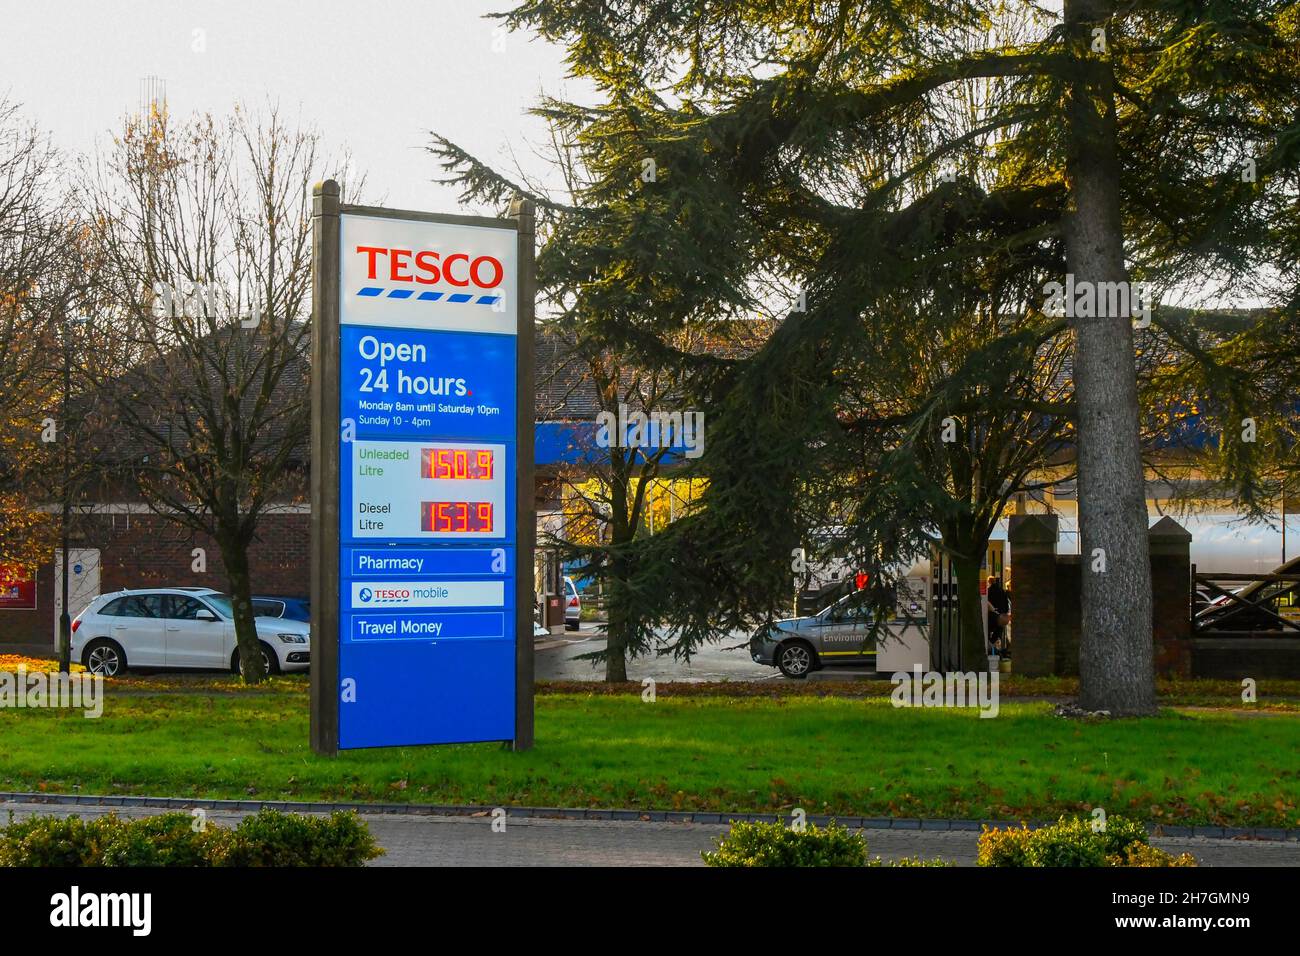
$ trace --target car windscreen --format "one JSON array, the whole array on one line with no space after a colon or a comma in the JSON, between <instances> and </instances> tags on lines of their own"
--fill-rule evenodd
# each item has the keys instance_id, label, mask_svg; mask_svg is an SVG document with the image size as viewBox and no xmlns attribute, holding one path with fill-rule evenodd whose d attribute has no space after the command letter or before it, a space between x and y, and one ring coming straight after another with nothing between
<instances>
[{"instance_id":1,"label":"car windscreen","mask_svg":"<svg viewBox=\"0 0 1300 956\"><path fill-rule=\"evenodd\" d=\"M203 595L203 599L214 608L224 619L233 620L233 608L230 599L227 595L218 593L211 593Z\"/></svg>"},{"instance_id":2,"label":"car windscreen","mask_svg":"<svg viewBox=\"0 0 1300 956\"><path fill-rule=\"evenodd\" d=\"M824 619L832 622L851 621L867 621L871 619L873 610L867 592L859 591L838 601L832 605L823 612Z\"/></svg>"}]
</instances>

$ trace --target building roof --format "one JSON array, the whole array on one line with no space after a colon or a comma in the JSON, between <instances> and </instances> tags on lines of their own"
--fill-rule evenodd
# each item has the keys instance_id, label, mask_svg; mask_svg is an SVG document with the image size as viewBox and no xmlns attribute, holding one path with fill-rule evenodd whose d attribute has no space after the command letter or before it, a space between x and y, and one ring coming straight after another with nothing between
<instances>
[{"instance_id":1,"label":"building roof","mask_svg":"<svg viewBox=\"0 0 1300 956\"><path fill-rule=\"evenodd\" d=\"M535 344L535 371L536 417L538 421L594 421L601 408L587 365L577 350L575 337L552 324L537 325ZM725 361L741 358L756 351L771 334L777 323L764 320L718 322L716 334L699 336L691 351L695 354Z\"/></svg>"}]
</instances>

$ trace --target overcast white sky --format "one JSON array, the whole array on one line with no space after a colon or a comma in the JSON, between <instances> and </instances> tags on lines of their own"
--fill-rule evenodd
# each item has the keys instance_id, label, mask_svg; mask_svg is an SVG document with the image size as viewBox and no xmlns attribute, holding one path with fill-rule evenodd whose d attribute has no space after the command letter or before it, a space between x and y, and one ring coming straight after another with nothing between
<instances>
[{"instance_id":1,"label":"overcast white sky","mask_svg":"<svg viewBox=\"0 0 1300 956\"><path fill-rule=\"evenodd\" d=\"M454 191L429 181L438 171L423 146L433 128L502 169L513 168L512 147L524 167L538 173L546 168L530 151L544 140L544 124L523 114L543 92L583 100L584 85L566 80L562 49L523 33L505 33L483 14L511 9L510 0L125 0L0 0L0 94L21 103L24 114L49 131L60 148L87 153L119 126L123 114L138 108L141 78L153 74L165 80L168 103L174 116L206 111L225 114L237 100L257 107L269 99L322 131L329 152L346 145L370 178L367 199L395 207L457 211Z\"/></svg>"},{"instance_id":2,"label":"overcast white sky","mask_svg":"<svg viewBox=\"0 0 1300 956\"><path fill-rule=\"evenodd\" d=\"M184 118L195 112L227 113L238 100L257 108L269 100L323 132L327 156L346 146L368 178L367 201L400 208L458 211L455 191L431 182L438 169L423 148L433 128L503 171L513 172L515 159L534 175L556 182L534 151L545 146L545 125L524 113L545 94L583 101L593 98L589 85L566 79L562 49L527 34L507 33L485 14L511 9L520 0L0 0L0 96L19 102L25 115L49 131L57 145L72 153L88 152L119 128L124 113L139 108L141 79L152 74L164 80L172 115Z\"/></svg>"}]
</instances>

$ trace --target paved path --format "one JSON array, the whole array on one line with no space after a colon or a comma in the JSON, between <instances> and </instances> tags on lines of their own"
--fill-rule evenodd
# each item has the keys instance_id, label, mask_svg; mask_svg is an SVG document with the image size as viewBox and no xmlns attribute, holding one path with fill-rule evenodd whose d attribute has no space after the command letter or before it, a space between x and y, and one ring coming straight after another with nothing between
<instances>
[{"instance_id":1,"label":"paved path","mask_svg":"<svg viewBox=\"0 0 1300 956\"><path fill-rule=\"evenodd\" d=\"M627 667L629 680L636 682L649 678L659 681L780 681L785 680L775 668L756 664L751 660L747 647L747 635L738 632L719 643L703 645L688 664L668 656L660 657L653 654L629 660ZM578 632L567 631L535 642L535 666L537 679L556 680L598 681L604 678L603 664L594 668L591 661L576 659L581 655L604 649L605 640L599 633L597 624L585 621ZM845 680L875 677L874 668L840 666L814 672L810 680Z\"/></svg>"},{"instance_id":2,"label":"paved path","mask_svg":"<svg viewBox=\"0 0 1300 956\"><path fill-rule=\"evenodd\" d=\"M702 866L699 854L727 832L727 826L717 824L593 821L507 817L504 832L493 832L491 817L367 814L363 817L387 853L374 864L384 866ZM1191 852L1205 866L1300 867L1300 842L1190 838L1155 838L1152 843L1172 853ZM865 831L870 853L888 860L904 856L939 857L965 865L974 865L977 834L967 831L909 831L869 829ZM103 807L0 802L0 821L12 810L18 820L31 814L96 816L111 811ZM211 810L209 820L230 826L245 814ZM116 810L123 817L141 817L165 812L159 809L130 807Z\"/></svg>"}]
</instances>

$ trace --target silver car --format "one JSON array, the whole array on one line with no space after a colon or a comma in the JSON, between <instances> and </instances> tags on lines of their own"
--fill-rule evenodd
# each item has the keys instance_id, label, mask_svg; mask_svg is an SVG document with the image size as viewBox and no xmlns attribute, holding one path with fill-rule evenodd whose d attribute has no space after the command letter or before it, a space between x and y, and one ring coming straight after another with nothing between
<instances>
[{"instance_id":1,"label":"silver car","mask_svg":"<svg viewBox=\"0 0 1300 956\"><path fill-rule=\"evenodd\" d=\"M872 613L866 592L859 591L842 598L816 615L777 621L756 631L750 641L751 658L757 663L777 667L788 678L805 678L810 671L833 665L874 665L877 651L871 627Z\"/></svg>"}]
</instances>

